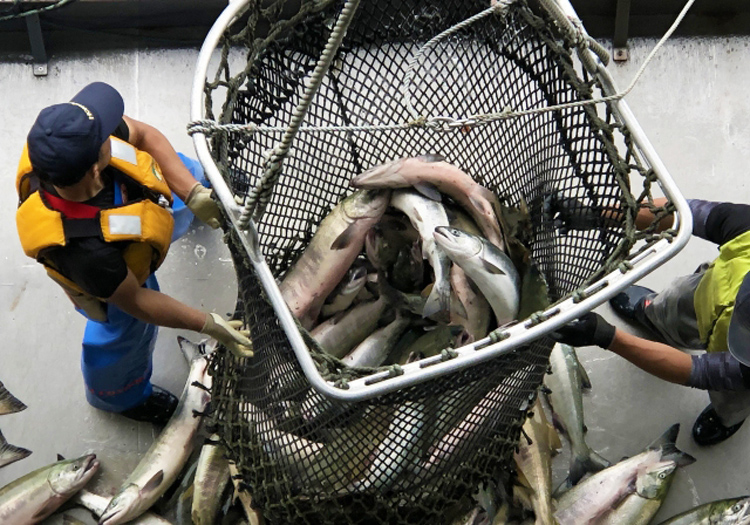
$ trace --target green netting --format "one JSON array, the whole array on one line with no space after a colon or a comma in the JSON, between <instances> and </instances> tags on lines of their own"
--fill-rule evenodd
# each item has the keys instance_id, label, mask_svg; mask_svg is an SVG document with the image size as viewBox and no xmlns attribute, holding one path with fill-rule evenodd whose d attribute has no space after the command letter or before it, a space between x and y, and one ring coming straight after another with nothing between
<instances>
[{"instance_id":1,"label":"green netting","mask_svg":"<svg viewBox=\"0 0 750 525\"><path fill-rule=\"evenodd\" d=\"M532 227L524 237L534 262L547 282L549 303L564 299L613 269L658 239L650 230L635 232L633 221L639 206L652 206L653 172L642 162L629 134L605 104L582 106L439 130L416 123L403 98L405 90L419 116L465 116L548 107L601 96L600 85L574 59L573 44L539 8L517 1L501 14L487 16L441 39L425 53L419 50L431 39L489 6L485 3L463 0L362 1L304 120L303 127L349 127L345 129L301 130L293 141L263 215L256 220L263 255L278 279L305 249L322 218L350 191L349 180L369 167L400 157L439 153L493 191L509 209L527 208ZM248 323L256 353L253 359L239 359L221 352L213 362L213 418L253 500L269 523L447 523L469 505L479 483L506 479L519 432L545 371L552 341L545 337L488 362L363 402L351 403L329 400L311 388L236 233L227 236L240 284L238 314ZM217 75L206 84L206 119L239 126L211 129L211 150L218 166L237 196L252 195L264 172L265 162L279 142L342 9L343 2L250 2L244 14L226 31ZM603 219L587 230L560 229L549 207L568 198L580 209L621 210L617 220ZM359 374L324 356L312 343L309 348L325 377L347 379ZM653 209L662 215L673 207Z\"/></svg>"}]
</instances>

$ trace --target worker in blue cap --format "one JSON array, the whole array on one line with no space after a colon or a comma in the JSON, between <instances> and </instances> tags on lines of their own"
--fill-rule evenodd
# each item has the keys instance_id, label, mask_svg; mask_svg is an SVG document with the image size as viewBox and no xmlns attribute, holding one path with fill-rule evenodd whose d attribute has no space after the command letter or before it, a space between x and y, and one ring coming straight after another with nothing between
<instances>
[{"instance_id":1,"label":"worker in blue cap","mask_svg":"<svg viewBox=\"0 0 750 525\"><path fill-rule=\"evenodd\" d=\"M553 333L554 338L574 346L596 345L618 354L644 370L665 380L709 391L710 403L698 417L693 427L693 437L697 444L707 446L721 442L737 432L750 412L750 205L690 199L688 203L693 216L693 234L719 246L719 256L709 264L703 264L693 274L677 278L666 288L659 293L642 286L630 286L610 300L611 307L619 315L644 327L651 333L651 339L644 339L615 328L598 314L591 312ZM568 229L587 229L597 224L597 218L578 206L557 203L556 219ZM643 228L654 222L655 215L645 206L638 213L635 226ZM658 225L659 232L671 227L673 217L668 214ZM707 352L697 355L689 355L679 349L699 349ZM666 199L656 199L655 206L664 206Z\"/></svg>"},{"instance_id":2,"label":"worker in blue cap","mask_svg":"<svg viewBox=\"0 0 750 525\"><path fill-rule=\"evenodd\" d=\"M154 273L166 256L171 242L185 233L194 215L213 228L218 228L224 217L210 190L201 183L204 174L198 162L176 152L162 132L149 125L124 115L124 101L117 90L104 82L88 84L68 102L43 108L32 126L18 168L16 183L19 199L16 221L23 250L46 268L48 275L64 289L78 311L88 318L83 340L82 367L88 402L97 408L120 413L132 419L165 425L179 402L173 394L151 383L152 357L158 326L192 330L213 337L241 356L251 356L251 343L235 322L228 322L215 313L205 313L161 293Z\"/></svg>"}]
</instances>

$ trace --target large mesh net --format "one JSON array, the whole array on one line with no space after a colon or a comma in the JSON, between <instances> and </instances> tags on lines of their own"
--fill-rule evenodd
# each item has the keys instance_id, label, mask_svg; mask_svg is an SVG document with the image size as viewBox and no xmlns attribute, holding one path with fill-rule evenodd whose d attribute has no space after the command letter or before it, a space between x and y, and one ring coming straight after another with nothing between
<instances>
[{"instance_id":1,"label":"large mesh net","mask_svg":"<svg viewBox=\"0 0 750 525\"><path fill-rule=\"evenodd\" d=\"M279 280L305 250L322 219L352 190L348 182L364 169L398 158L438 152L499 197L506 209L525 213L529 226L517 234L547 285L543 305L558 302L580 291L660 238L653 227L637 232L633 221L640 206L649 206L660 217L674 206L653 207L654 175L609 104L601 103L528 113L512 118L478 119L445 126L427 126L417 117L482 115L540 109L594 98L601 93L600 82L575 60L573 38L560 31L542 8L521 1L448 33L443 33L488 7L487 3L468 0L363 0L304 118L304 122L285 158L262 215L255 216L262 255ZM520 430L546 370L552 339L543 337L487 362L365 401L350 403L330 399L314 391L304 374L237 232L227 236L239 280L238 314L250 328L256 357L242 360L224 351L213 362L213 418L255 504L270 523L448 523L465 509L480 484L501 486L509 471ZM236 196L246 198L254 193L297 106L344 4L335 1L251 2L225 33L218 71L206 84L205 120L234 125L208 129L213 158ZM321 375L339 383L367 372L350 368L324 353L302 330ZM565 227L582 214L596 221L581 229ZM620 210L614 219L602 210Z\"/></svg>"}]
</instances>

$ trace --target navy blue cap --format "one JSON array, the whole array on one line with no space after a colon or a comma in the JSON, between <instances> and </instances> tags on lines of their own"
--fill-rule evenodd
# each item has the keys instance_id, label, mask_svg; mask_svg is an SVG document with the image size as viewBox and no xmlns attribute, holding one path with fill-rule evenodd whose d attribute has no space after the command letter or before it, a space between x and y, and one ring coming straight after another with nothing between
<instances>
[{"instance_id":1,"label":"navy blue cap","mask_svg":"<svg viewBox=\"0 0 750 525\"><path fill-rule=\"evenodd\" d=\"M731 354L739 361L747 366L750 366L750 272L745 276L736 296L734 307L728 330L727 338L728 348Z\"/></svg>"},{"instance_id":2,"label":"navy blue cap","mask_svg":"<svg viewBox=\"0 0 750 525\"><path fill-rule=\"evenodd\" d=\"M106 140L118 126L124 113L124 102L118 91L107 83L95 82L86 86L68 102L49 106L40 112L27 137L28 153L32 166L39 175L57 186L69 186L81 180L87 171L98 159L99 151Z\"/></svg>"}]
</instances>

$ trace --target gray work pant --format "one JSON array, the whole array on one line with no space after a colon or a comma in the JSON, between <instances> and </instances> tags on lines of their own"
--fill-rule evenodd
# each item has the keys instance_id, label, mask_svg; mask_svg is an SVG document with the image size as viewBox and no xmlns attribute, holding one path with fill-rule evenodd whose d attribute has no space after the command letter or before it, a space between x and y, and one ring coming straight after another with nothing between
<instances>
[{"instance_id":1,"label":"gray work pant","mask_svg":"<svg viewBox=\"0 0 750 525\"><path fill-rule=\"evenodd\" d=\"M705 349L705 345L700 340L694 304L694 293L707 267L703 265L693 274L675 279L664 291L650 295L651 302L644 310L646 325L651 324L661 337L662 341L671 346L683 349ZM750 413L750 390L743 391L708 391L710 401L724 426L731 426L745 419Z\"/></svg>"}]
</instances>

